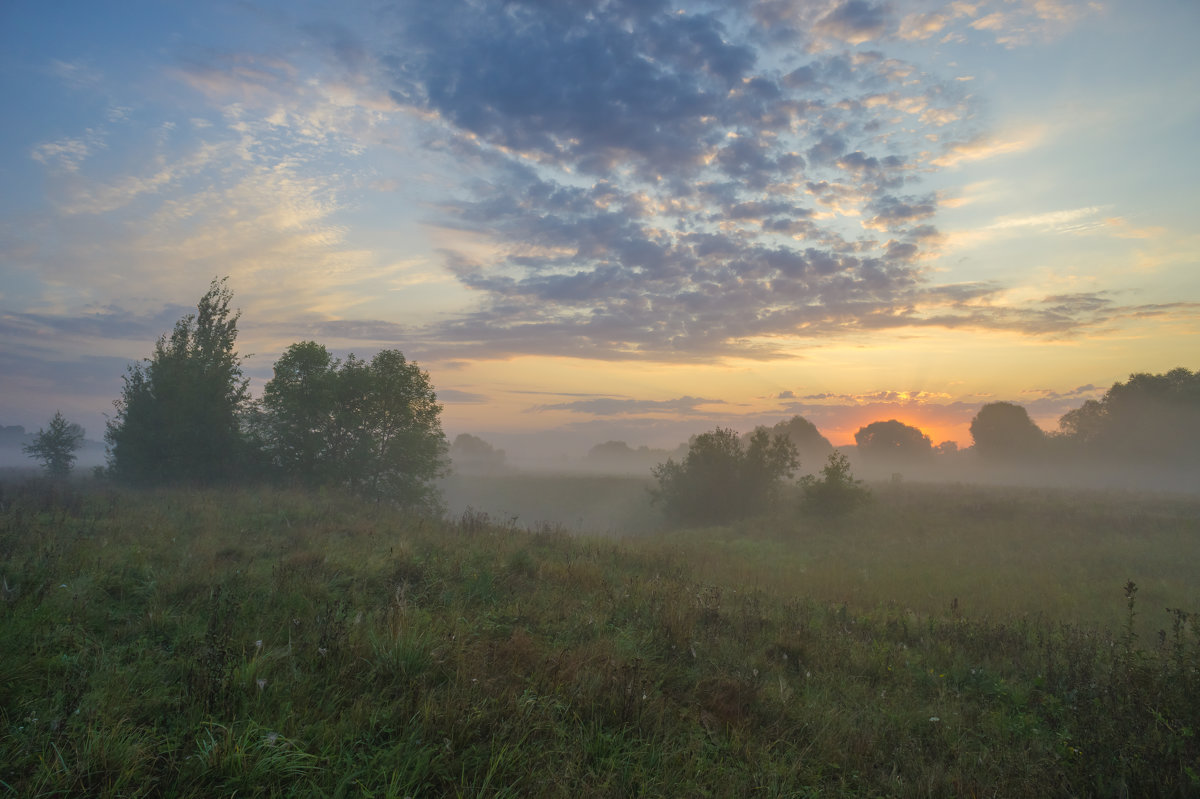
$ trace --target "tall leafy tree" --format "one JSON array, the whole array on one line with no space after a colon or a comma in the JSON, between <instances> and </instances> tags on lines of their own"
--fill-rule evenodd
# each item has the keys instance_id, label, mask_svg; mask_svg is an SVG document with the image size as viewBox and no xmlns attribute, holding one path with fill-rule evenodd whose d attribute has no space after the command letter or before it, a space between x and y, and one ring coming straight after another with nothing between
<instances>
[{"instance_id":1,"label":"tall leafy tree","mask_svg":"<svg viewBox=\"0 0 1200 799\"><path fill-rule=\"evenodd\" d=\"M39 430L32 443L21 446L23 451L31 457L41 461L47 476L57 479L62 479L69 475L76 458L75 451L81 446L84 436L84 429L79 425L67 421L57 410L47 428Z\"/></svg>"},{"instance_id":2,"label":"tall leafy tree","mask_svg":"<svg viewBox=\"0 0 1200 799\"><path fill-rule=\"evenodd\" d=\"M267 430L265 434L273 463L285 477L304 484L318 484L329 480L338 462L335 406L339 364L323 345L310 341L291 345L274 364L274 375L264 388L262 406L265 412Z\"/></svg>"},{"instance_id":3,"label":"tall leafy tree","mask_svg":"<svg viewBox=\"0 0 1200 799\"><path fill-rule=\"evenodd\" d=\"M437 498L431 482L445 472L447 445L440 421L441 408L427 374L396 350L383 350L368 362L350 355L344 362L333 358L323 346L311 341L292 345L275 364L275 374L264 390L265 435L273 462L287 478L309 485L338 484L366 494L413 506L433 506Z\"/></svg>"},{"instance_id":4,"label":"tall leafy tree","mask_svg":"<svg viewBox=\"0 0 1200 799\"><path fill-rule=\"evenodd\" d=\"M1139 373L1130 375L1128 381L1115 383L1100 400L1090 400L1060 418L1060 428L1066 440L1087 456L1152 464L1193 466L1200 463L1200 374L1181 367L1162 374Z\"/></svg>"},{"instance_id":5,"label":"tall leafy tree","mask_svg":"<svg viewBox=\"0 0 1200 799\"><path fill-rule=\"evenodd\" d=\"M241 416L248 403L248 381L242 377L241 360L235 349L239 313L230 310L232 295L225 279L214 279L197 305L197 312L179 319L171 333L158 338L152 357L130 367L125 376L122 396L115 402L116 414L106 426L110 470L115 478L137 484L185 482L212 483L234 478L246 455L246 441L241 428Z\"/></svg>"},{"instance_id":6,"label":"tall leafy tree","mask_svg":"<svg viewBox=\"0 0 1200 799\"><path fill-rule=\"evenodd\" d=\"M782 421L769 428L768 432L773 435L780 434L787 436L796 447L798 456L801 463L817 464L822 462L835 451L831 444L813 423L796 414L789 420Z\"/></svg>"}]
</instances>

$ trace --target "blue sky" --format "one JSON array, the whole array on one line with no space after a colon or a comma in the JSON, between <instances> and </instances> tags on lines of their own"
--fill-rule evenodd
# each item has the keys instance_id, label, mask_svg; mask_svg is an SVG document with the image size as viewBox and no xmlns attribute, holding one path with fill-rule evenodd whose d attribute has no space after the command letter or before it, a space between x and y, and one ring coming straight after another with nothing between
<instances>
[{"instance_id":1,"label":"blue sky","mask_svg":"<svg viewBox=\"0 0 1200 799\"><path fill-rule=\"evenodd\" d=\"M1195 367L1200 296L1196 136L1200 124L1197 3L1000 0L949 3L754 1L707 3L451 0L447 2L6 4L0 10L0 230L0 423L40 427L58 407L98 437L125 368L198 299L214 275L227 275L243 313L241 347L256 390L285 346L307 338L362 355L395 346L428 369L445 403L445 427L502 440L547 429L578 448L611 438L666 446L718 423L743 429L801 412L839 443L871 419L899 418L966 445L965 426L983 401L1022 402L1043 425L1132 372Z\"/></svg>"}]
</instances>

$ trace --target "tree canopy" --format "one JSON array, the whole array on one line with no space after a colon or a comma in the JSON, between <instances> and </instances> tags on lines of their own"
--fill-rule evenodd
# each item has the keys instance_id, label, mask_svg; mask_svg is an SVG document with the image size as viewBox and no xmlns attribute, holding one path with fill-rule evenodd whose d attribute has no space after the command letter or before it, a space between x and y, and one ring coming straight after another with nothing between
<instances>
[{"instance_id":1,"label":"tree canopy","mask_svg":"<svg viewBox=\"0 0 1200 799\"><path fill-rule=\"evenodd\" d=\"M1002 461L1023 460L1039 456L1045 451L1046 435L1032 420L1023 406L1008 402L995 402L984 405L972 420L970 428L976 453L985 460Z\"/></svg>"},{"instance_id":2,"label":"tree canopy","mask_svg":"<svg viewBox=\"0 0 1200 799\"><path fill-rule=\"evenodd\" d=\"M1060 420L1062 435L1082 453L1095 457L1167 464L1194 464L1200 462L1200 373L1180 367L1163 374L1135 373L1124 383L1116 382L1100 400L1089 400L1080 407L1063 415Z\"/></svg>"},{"instance_id":3,"label":"tree canopy","mask_svg":"<svg viewBox=\"0 0 1200 799\"><path fill-rule=\"evenodd\" d=\"M931 439L919 429L893 419L886 421L877 421L859 429L855 434L855 439L859 452L864 459L891 466L897 466L921 461L932 455Z\"/></svg>"},{"instance_id":4,"label":"tree canopy","mask_svg":"<svg viewBox=\"0 0 1200 799\"><path fill-rule=\"evenodd\" d=\"M485 473L502 471L507 468L505 450L497 448L478 436L461 432L450 445L449 456L455 471L466 473Z\"/></svg>"},{"instance_id":5,"label":"tree canopy","mask_svg":"<svg viewBox=\"0 0 1200 799\"><path fill-rule=\"evenodd\" d=\"M76 458L75 451L81 446L84 436L84 430L80 425L66 421L61 412L57 411L46 429L39 429L32 443L21 446L23 451L31 457L41 461L46 475L52 478L61 479L69 475Z\"/></svg>"},{"instance_id":6,"label":"tree canopy","mask_svg":"<svg viewBox=\"0 0 1200 799\"><path fill-rule=\"evenodd\" d=\"M764 427L756 430L745 445L734 430L719 428L693 438L686 454L679 463L671 458L652 470L658 486L654 493L655 502L661 503L668 515L680 521L696 523L722 523L766 510L783 480L793 474L798 465L795 445L784 434L770 435Z\"/></svg>"},{"instance_id":7,"label":"tree canopy","mask_svg":"<svg viewBox=\"0 0 1200 799\"><path fill-rule=\"evenodd\" d=\"M241 360L235 349L239 313L230 311L232 296L225 279L214 279L197 305L197 312L179 320L170 334L158 338L152 357L127 369L122 396L115 402L116 414L106 427L110 471L117 479L142 484L181 482L209 483L234 479L246 453L240 417L249 402L248 381L242 377Z\"/></svg>"},{"instance_id":8,"label":"tree canopy","mask_svg":"<svg viewBox=\"0 0 1200 799\"><path fill-rule=\"evenodd\" d=\"M833 446L811 421L795 414L791 419L779 422L767 430L772 435L783 434L795 445L800 464L817 464L826 460L834 451Z\"/></svg>"},{"instance_id":9,"label":"tree canopy","mask_svg":"<svg viewBox=\"0 0 1200 799\"><path fill-rule=\"evenodd\" d=\"M447 447L440 421L441 408L428 376L396 350L382 350L368 362L349 355L345 361L334 359L324 346L310 341L292 345L275 364L274 378L265 385L263 400L265 440L272 464L287 478L306 485L339 484L359 492L414 506L432 505L436 495L431 482L445 472Z\"/></svg>"}]
</instances>

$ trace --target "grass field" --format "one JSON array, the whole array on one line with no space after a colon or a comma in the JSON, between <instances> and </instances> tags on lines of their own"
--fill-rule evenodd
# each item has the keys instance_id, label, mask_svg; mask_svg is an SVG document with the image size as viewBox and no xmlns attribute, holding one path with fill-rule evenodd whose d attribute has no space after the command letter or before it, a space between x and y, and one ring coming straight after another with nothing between
<instances>
[{"instance_id":1,"label":"grass field","mask_svg":"<svg viewBox=\"0 0 1200 799\"><path fill-rule=\"evenodd\" d=\"M1200 500L911 485L878 488L873 506L842 522L819 524L785 512L728 528L646 531L624 538L570 535L548 523L524 529L509 516L472 511L446 521L417 518L333 494L310 495L268 490L128 492L95 485L62 490L36 483L4 486L0 501L0 792L16 796L797 796L1200 796L1200 631L1188 611L1200 610ZM560 501L568 489L556 482L542 489Z\"/></svg>"}]
</instances>

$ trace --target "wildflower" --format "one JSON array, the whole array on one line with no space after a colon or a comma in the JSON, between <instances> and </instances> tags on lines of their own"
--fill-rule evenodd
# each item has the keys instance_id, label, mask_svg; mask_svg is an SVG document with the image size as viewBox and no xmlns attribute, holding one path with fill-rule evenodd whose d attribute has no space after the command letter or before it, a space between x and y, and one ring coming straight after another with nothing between
<instances>
[{"instance_id":1,"label":"wildflower","mask_svg":"<svg viewBox=\"0 0 1200 799\"><path fill-rule=\"evenodd\" d=\"M263 647L263 641L264 640L260 639L255 641L255 645L256 651L261 650Z\"/></svg>"},{"instance_id":2,"label":"wildflower","mask_svg":"<svg viewBox=\"0 0 1200 799\"><path fill-rule=\"evenodd\" d=\"M256 681L258 689L261 691L265 688L267 684L267 680L264 678L258 678Z\"/></svg>"},{"instance_id":3,"label":"wildflower","mask_svg":"<svg viewBox=\"0 0 1200 799\"><path fill-rule=\"evenodd\" d=\"M932 716L929 720L930 722L935 723L940 722L940 718L936 716Z\"/></svg>"},{"instance_id":4,"label":"wildflower","mask_svg":"<svg viewBox=\"0 0 1200 799\"><path fill-rule=\"evenodd\" d=\"M265 734L265 741L268 746L273 746L276 742L279 737L279 733L272 731Z\"/></svg>"}]
</instances>

